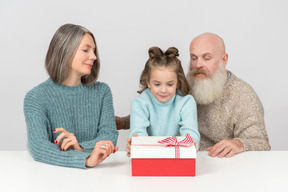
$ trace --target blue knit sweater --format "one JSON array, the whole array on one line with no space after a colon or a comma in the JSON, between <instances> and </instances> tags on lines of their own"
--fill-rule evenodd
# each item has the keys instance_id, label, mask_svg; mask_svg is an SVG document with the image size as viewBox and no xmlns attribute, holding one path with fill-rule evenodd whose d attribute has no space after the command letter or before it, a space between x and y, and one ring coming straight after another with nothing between
<instances>
[{"instance_id":1,"label":"blue knit sweater","mask_svg":"<svg viewBox=\"0 0 288 192\"><path fill-rule=\"evenodd\" d=\"M24 111L27 128L28 140L28 149L35 160L56 165L70 167L85 168L85 161L95 147L96 142L103 140L112 140L115 146L119 132L116 130L112 97L110 89L105 83L97 82L92 85L88 86L82 84L75 86L67 86L54 83L50 78L48 80L39 85L28 92L24 100ZM60 146L54 144L54 141L60 133L53 133L54 128L63 128L67 131L73 133L76 137L80 146L84 147L84 152L74 150L60 151Z\"/></svg>"},{"instance_id":2,"label":"blue knit sweater","mask_svg":"<svg viewBox=\"0 0 288 192\"><path fill-rule=\"evenodd\" d=\"M200 135L198 131L196 104L194 98L190 95L185 96L181 96L177 94L167 102L163 103L157 100L152 94L150 88L148 88L144 91L143 91L139 97L133 100L131 107L130 122L130 133L129 137L132 137L135 132L140 136L185 136L186 133L189 133L196 143L198 148L200 139Z\"/></svg>"}]
</instances>

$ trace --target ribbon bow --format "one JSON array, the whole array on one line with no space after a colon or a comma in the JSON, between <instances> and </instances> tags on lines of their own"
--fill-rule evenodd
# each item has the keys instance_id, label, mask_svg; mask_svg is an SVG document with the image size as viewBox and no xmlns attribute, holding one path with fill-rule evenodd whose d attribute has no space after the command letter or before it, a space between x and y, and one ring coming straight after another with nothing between
<instances>
[{"instance_id":1,"label":"ribbon bow","mask_svg":"<svg viewBox=\"0 0 288 192\"><path fill-rule=\"evenodd\" d=\"M192 137L191 138L190 134L187 134L185 138L182 140L178 142L176 136L169 137L165 139L161 140L160 140L157 142L165 146L166 147L175 147L175 158L180 158L180 147L179 149L180 145L182 147L188 147L192 146L194 141Z\"/></svg>"},{"instance_id":2,"label":"ribbon bow","mask_svg":"<svg viewBox=\"0 0 288 192\"><path fill-rule=\"evenodd\" d=\"M185 138L182 140L178 142L176 136L169 137L165 139L157 141L159 142L157 143L163 144L165 147L176 146L188 147L192 146L192 145L194 141L192 137L191 138L190 134L187 134Z\"/></svg>"}]
</instances>

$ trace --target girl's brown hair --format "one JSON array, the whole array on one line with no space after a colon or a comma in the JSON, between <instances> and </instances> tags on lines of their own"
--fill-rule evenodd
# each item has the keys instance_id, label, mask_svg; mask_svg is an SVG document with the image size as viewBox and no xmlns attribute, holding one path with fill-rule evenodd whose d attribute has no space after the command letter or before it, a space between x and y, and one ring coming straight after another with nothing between
<instances>
[{"instance_id":1,"label":"girl's brown hair","mask_svg":"<svg viewBox=\"0 0 288 192\"><path fill-rule=\"evenodd\" d=\"M65 24L60 27L55 33L51 41L47 52L45 61L45 65L47 72L52 80L56 83L60 84L64 82L68 78L69 74L70 65L79 46L80 42L85 34L91 35L95 45L95 50L94 54L96 55L96 59L93 64L90 75L81 77L81 82L84 84L89 85L93 83L97 80L99 74L100 66L100 61L98 53L98 50L94 36L89 30L81 26L72 24Z\"/></svg>"},{"instance_id":2,"label":"girl's brown hair","mask_svg":"<svg viewBox=\"0 0 288 192\"><path fill-rule=\"evenodd\" d=\"M187 81L182 67L181 62L178 58L179 54L179 52L177 48L173 47L168 48L166 52L164 54L163 52L160 48L156 47L151 47L148 51L149 57L141 74L140 79L140 87L141 89L137 92L141 94L144 90L148 88L148 86L147 82L149 82L152 69L156 67L172 67L177 75L177 94L183 96L190 94L190 87Z\"/></svg>"}]
</instances>

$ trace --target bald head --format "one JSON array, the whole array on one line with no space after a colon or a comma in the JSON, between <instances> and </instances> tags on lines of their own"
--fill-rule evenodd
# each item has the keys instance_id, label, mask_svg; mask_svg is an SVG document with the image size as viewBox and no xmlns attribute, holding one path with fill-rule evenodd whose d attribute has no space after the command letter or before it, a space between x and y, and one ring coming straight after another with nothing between
<instances>
[{"instance_id":1,"label":"bald head","mask_svg":"<svg viewBox=\"0 0 288 192\"><path fill-rule=\"evenodd\" d=\"M190 51L192 47L192 49L195 49L196 46L198 50L199 49L201 48L204 49L208 51L212 51L215 53L223 54L226 53L225 46L223 39L216 34L206 32L208 33L205 33L201 34L193 39L190 45Z\"/></svg>"},{"instance_id":2,"label":"bald head","mask_svg":"<svg viewBox=\"0 0 288 192\"><path fill-rule=\"evenodd\" d=\"M228 54L226 53L225 46L223 39L217 35L212 33L203 33L193 39L190 45L190 50L191 62L190 69L199 68L204 66L205 65L210 72L214 73L218 68L220 63L223 63L225 69L228 59Z\"/></svg>"}]
</instances>

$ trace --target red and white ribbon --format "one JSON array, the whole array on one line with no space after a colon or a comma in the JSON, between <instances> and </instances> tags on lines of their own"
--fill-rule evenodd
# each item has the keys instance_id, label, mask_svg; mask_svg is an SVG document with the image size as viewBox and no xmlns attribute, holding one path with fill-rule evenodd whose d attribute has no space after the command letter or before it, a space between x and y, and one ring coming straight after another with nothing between
<instances>
[{"instance_id":1,"label":"red and white ribbon","mask_svg":"<svg viewBox=\"0 0 288 192\"><path fill-rule=\"evenodd\" d=\"M180 158L180 147L179 149L180 145L182 147L189 147L193 145L194 141L192 137L191 138L190 134L187 134L185 138L182 140L178 142L176 136L169 137L165 139L157 141L159 142L157 143L159 143L166 147L175 147L175 158Z\"/></svg>"}]
</instances>

